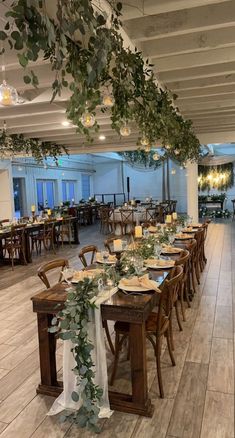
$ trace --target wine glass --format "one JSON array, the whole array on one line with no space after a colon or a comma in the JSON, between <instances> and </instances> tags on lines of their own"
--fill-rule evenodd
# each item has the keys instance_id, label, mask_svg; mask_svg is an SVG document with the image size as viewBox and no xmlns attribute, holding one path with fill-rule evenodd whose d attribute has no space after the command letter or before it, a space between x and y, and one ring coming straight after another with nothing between
<instances>
[{"instance_id":1,"label":"wine glass","mask_svg":"<svg viewBox=\"0 0 235 438\"><path fill-rule=\"evenodd\" d=\"M154 246L154 254L157 259L161 258L160 257L161 252L162 248L160 244L161 243L156 243Z\"/></svg>"},{"instance_id":2,"label":"wine glass","mask_svg":"<svg viewBox=\"0 0 235 438\"><path fill-rule=\"evenodd\" d=\"M109 252L107 251L102 251L101 256L102 254L102 258L104 262L104 263L108 261L109 257Z\"/></svg>"},{"instance_id":3,"label":"wine glass","mask_svg":"<svg viewBox=\"0 0 235 438\"><path fill-rule=\"evenodd\" d=\"M173 233L170 233L168 237L169 243L171 247L175 239L175 237Z\"/></svg>"},{"instance_id":4,"label":"wine glass","mask_svg":"<svg viewBox=\"0 0 235 438\"><path fill-rule=\"evenodd\" d=\"M141 275L143 268L143 259L140 257L135 257L134 265L135 271L138 276Z\"/></svg>"}]
</instances>

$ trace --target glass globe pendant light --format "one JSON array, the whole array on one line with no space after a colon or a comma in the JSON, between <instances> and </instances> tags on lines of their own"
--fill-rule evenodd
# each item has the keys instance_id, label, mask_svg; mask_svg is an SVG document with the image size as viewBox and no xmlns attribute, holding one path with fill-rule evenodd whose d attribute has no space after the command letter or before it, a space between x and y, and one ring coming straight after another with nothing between
<instances>
[{"instance_id":1,"label":"glass globe pendant light","mask_svg":"<svg viewBox=\"0 0 235 438\"><path fill-rule=\"evenodd\" d=\"M18 94L16 90L13 86L7 84L6 80L5 79L5 65L2 66L3 77L3 81L1 85L0 86L0 104L4 106L10 106L15 105L18 101Z\"/></svg>"},{"instance_id":2,"label":"glass globe pendant light","mask_svg":"<svg viewBox=\"0 0 235 438\"><path fill-rule=\"evenodd\" d=\"M160 158L160 157L158 153L154 153L153 155L153 159L154 161L158 161Z\"/></svg>"},{"instance_id":3,"label":"glass globe pendant light","mask_svg":"<svg viewBox=\"0 0 235 438\"><path fill-rule=\"evenodd\" d=\"M95 123L95 118L93 114L88 112L89 111L85 111L85 112L82 116L80 120L81 120L81 122L84 127L89 128L93 127Z\"/></svg>"},{"instance_id":4,"label":"glass globe pendant light","mask_svg":"<svg viewBox=\"0 0 235 438\"><path fill-rule=\"evenodd\" d=\"M149 141L145 135L141 138L140 142L142 146L147 146L149 143Z\"/></svg>"},{"instance_id":5,"label":"glass globe pendant light","mask_svg":"<svg viewBox=\"0 0 235 438\"><path fill-rule=\"evenodd\" d=\"M125 122L121 128L120 127L120 132L121 136L126 137L130 135L131 134L131 130L129 126L128 126L126 122Z\"/></svg>"},{"instance_id":6,"label":"glass globe pendant light","mask_svg":"<svg viewBox=\"0 0 235 438\"><path fill-rule=\"evenodd\" d=\"M145 147L145 152L148 153L150 152L151 148L149 144L148 143Z\"/></svg>"},{"instance_id":7,"label":"glass globe pendant light","mask_svg":"<svg viewBox=\"0 0 235 438\"><path fill-rule=\"evenodd\" d=\"M112 107L114 104L114 99L112 95L108 94L106 94L105 96L104 94L103 100L103 104L107 107Z\"/></svg>"}]
</instances>

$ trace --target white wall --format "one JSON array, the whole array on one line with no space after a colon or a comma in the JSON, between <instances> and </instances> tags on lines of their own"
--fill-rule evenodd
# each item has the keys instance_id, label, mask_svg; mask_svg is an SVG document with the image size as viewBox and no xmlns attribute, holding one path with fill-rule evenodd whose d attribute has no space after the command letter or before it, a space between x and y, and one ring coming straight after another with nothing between
<instances>
[{"instance_id":1,"label":"white wall","mask_svg":"<svg viewBox=\"0 0 235 438\"><path fill-rule=\"evenodd\" d=\"M130 198L134 198L142 200L151 196L160 201L162 200L162 169L161 167L153 171L149 171L139 170L130 166L126 163L117 160L109 162L97 164L95 166L96 172L93 177L94 185L94 193L115 193L124 191L127 195L126 179L129 175L130 179ZM177 199L178 204L177 209L180 212L185 212L187 208L186 177L186 171L172 163L170 163L170 172L173 167L176 171L175 176L170 173L171 199ZM123 185L122 181L124 181L124 190ZM123 174L122 171L122 165L123 167Z\"/></svg>"}]
</instances>

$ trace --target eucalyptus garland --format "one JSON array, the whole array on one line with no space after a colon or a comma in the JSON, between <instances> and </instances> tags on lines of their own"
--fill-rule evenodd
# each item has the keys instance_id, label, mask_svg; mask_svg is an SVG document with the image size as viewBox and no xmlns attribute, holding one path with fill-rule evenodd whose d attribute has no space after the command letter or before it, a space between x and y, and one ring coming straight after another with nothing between
<instances>
[{"instance_id":1,"label":"eucalyptus garland","mask_svg":"<svg viewBox=\"0 0 235 438\"><path fill-rule=\"evenodd\" d=\"M69 340L73 343L72 351L76 364L73 371L77 378L77 384L79 387L79 391L73 391L71 397L74 402L82 402L81 408L74 411L66 410L61 417L61 421L68 421L96 432L100 431L98 424L98 416L100 409L98 405L103 393L101 388L96 385L93 381L95 375L93 370L94 364L91 357L91 352L94 348L88 337L87 326L89 322L90 312L94 310L96 306L91 300L98 294L97 285L97 277L93 279L87 278L77 283L76 288L72 288L68 290L65 306L52 320L52 327L48 330L52 333L58 333L58 337L64 340Z\"/></svg>"},{"instance_id":2,"label":"eucalyptus garland","mask_svg":"<svg viewBox=\"0 0 235 438\"><path fill-rule=\"evenodd\" d=\"M0 135L0 158L8 158L14 156L18 156L22 154L27 155L34 158L37 162L41 163L42 161L48 157L53 157L53 158L57 164L58 156L69 153L66 147L55 144L57 143L46 141L41 141L38 139L30 139L26 138L21 134L16 134L8 135L6 131L2 130L4 131Z\"/></svg>"},{"instance_id":3,"label":"eucalyptus garland","mask_svg":"<svg viewBox=\"0 0 235 438\"><path fill-rule=\"evenodd\" d=\"M200 144L193 131L191 122L183 119L174 105L173 100L176 96L171 96L170 92L161 90L158 86L152 69L153 65L143 59L142 53L137 50L133 52L125 48L120 32L121 24L120 20L122 4L113 0L108 1L111 13L109 17L89 0L58 0L56 14L53 18L48 16L45 0L14 0L6 15L9 19L5 26L4 30L0 31L0 39L9 43L11 49L18 51L19 64L25 69L24 82L36 86L40 82L28 63L36 62L41 54L50 62L52 68L55 72L55 78L52 85L52 101L63 88L69 88L71 95L67 109L67 116L77 128L78 132L85 135L88 140L92 141L92 132L97 131L99 127L96 121L92 129L83 126L81 119L85 112L95 116L101 111L109 114L111 118L112 128L119 133L122 126L126 124L131 124L139 131L138 146L144 136L152 148L160 140L165 148L166 155L182 163L188 160L197 160L200 152ZM104 104L103 99L105 92L111 93L112 106Z\"/></svg>"},{"instance_id":4,"label":"eucalyptus garland","mask_svg":"<svg viewBox=\"0 0 235 438\"><path fill-rule=\"evenodd\" d=\"M163 158L159 156L159 160L154 160L153 156L157 153L152 150L149 152L139 149L138 149L134 151L127 151L118 153L123 157L123 158L129 164L133 167L138 167L142 169L144 168L147 169L157 169L161 164L163 160Z\"/></svg>"}]
</instances>

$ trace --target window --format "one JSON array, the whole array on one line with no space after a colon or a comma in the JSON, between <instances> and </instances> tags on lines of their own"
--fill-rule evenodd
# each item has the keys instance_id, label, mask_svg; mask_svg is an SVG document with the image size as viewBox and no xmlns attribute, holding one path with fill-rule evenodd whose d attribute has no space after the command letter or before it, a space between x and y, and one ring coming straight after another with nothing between
<instances>
[{"instance_id":1,"label":"window","mask_svg":"<svg viewBox=\"0 0 235 438\"><path fill-rule=\"evenodd\" d=\"M44 209L45 207L54 208L54 181L52 180L38 180L37 183L37 195L38 209L39 211Z\"/></svg>"},{"instance_id":2,"label":"window","mask_svg":"<svg viewBox=\"0 0 235 438\"><path fill-rule=\"evenodd\" d=\"M70 202L75 199L75 181L62 181L62 198L63 202L70 201Z\"/></svg>"},{"instance_id":3,"label":"window","mask_svg":"<svg viewBox=\"0 0 235 438\"><path fill-rule=\"evenodd\" d=\"M90 175L86 174L82 174L82 198L86 200L90 197Z\"/></svg>"}]
</instances>

